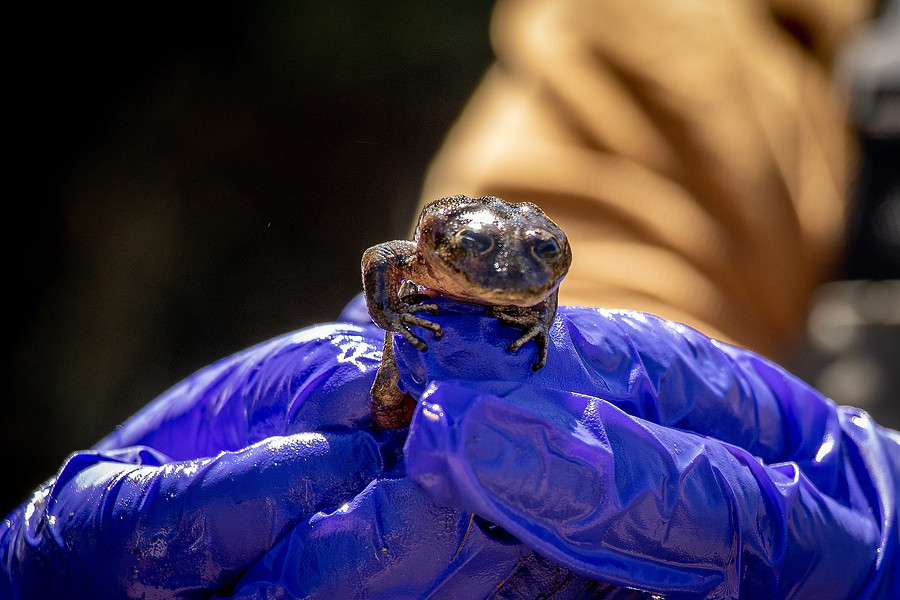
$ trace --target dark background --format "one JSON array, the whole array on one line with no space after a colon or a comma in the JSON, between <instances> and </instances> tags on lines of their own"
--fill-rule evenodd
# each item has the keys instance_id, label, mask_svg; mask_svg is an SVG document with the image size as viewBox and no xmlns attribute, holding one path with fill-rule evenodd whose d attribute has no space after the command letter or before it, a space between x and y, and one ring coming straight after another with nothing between
<instances>
[{"instance_id":1,"label":"dark background","mask_svg":"<svg viewBox=\"0 0 900 600\"><path fill-rule=\"evenodd\" d=\"M7 188L9 332L4 356L5 393L0 420L0 445L5 482L0 490L0 510L4 515L58 468L71 451L87 448L158 394L202 366L245 347L302 326L333 319L359 290L359 258L367 246L407 235L426 167L492 58L488 42L489 1L463 0L445 3L402 0L385 4L344 1L189 4L94 8L27 9L8 18L16 40L8 59L10 184ZM860 208L851 223L852 244L843 277L897 277L896 257L872 242L870 222L885 194L884 166L864 172ZM811 377L837 361L821 348L812 348L797 367ZM897 327L880 330L877 357L897 351ZM866 148L890 168L898 147L874 142Z\"/></svg>"},{"instance_id":2,"label":"dark background","mask_svg":"<svg viewBox=\"0 0 900 600\"><path fill-rule=\"evenodd\" d=\"M413 0L382 3L347 1L142 4L99 9L83 6L26 9L8 23L17 33L7 91L12 156L7 201L9 331L4 359L5 391L0 428L4 483L0 488L0 512L5 514L56 471L70 451L87 448L155 396L209 362L276 335L317 322L333 320L360 288L359 260L367 246L407 235L427 165L492 58L488 40L490 1L421 2Z\"/></svg>"}]
</instances>

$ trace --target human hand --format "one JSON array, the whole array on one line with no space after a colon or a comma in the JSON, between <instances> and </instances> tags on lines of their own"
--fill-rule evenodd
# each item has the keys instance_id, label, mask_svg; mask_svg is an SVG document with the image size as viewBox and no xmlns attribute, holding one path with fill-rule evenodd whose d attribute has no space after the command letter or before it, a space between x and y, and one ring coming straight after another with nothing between
<instances>
[{"instance_id":1,"label":"human hand","mask_svg":"<svg viewBox=\"0 0 900 600\"><path fill-rule=\"evenodd\" d=\"M369 533L367 557L342 554L325 542L298 556L342 567L340 572L317 568L315 577L322 592L348 568L358 574L352 585L378 589L364 574L365 563L374 557L378 575L392 582L413 568L423 580L440 574L424 568L420 557L413 566L400 550L415 545L403 538L415 533L428 541L431 560L449 562L469 516L433 504L403 475L400 451L406 431L387 432L368 429L368 389L378 363L382 333L374 328L340 324L316 327L267 342L205 368L161 396L91 450L72 454L54 478L0 525L0 598L41 598L206 597L238 591L241 576L254 564L265 560L283 538L297 539L310 529L318 537L325 527L333 541L358 529L360 538ZM519 544L499 544L513 562L527 551ZM360 510L372 518L359 519Z\"/></svg>"},{"instance_id":2,"label":"human hand","mask_svg":"<svg viewBox=\"0 0 900 600\"><path fill-rule=\"evenodd\" d=\"M726 363L756 358L712 343L685 328L634 313L610 314L584 309L564 309L552 332L549 366L533 375L526 347L514 356L505 351L515 332L478 313L480 309L447 303L438 318L451 336L423 354L400 342L397 350L406 388L421 399L404 455L410 478L398 453L407 432L369 429L367 390L377 366L381 332L371 326L327 325L284 336L209 366L162 396L89 452L73 454L56 477L4 523L0 533L3 597L209 597L256 597L277 593L299 597L516 597L554 591L559 599L602 590L622 598L633 593L594 582L599 579L651 590L719 590L720 596L781 580L789 551L770 565L751 562L767 532L788 524L778 540L786 550L817 551L821 540L843 544L842 582L878 548L876 520L855 510L860 501L875 494L884 504L883 559L871 575L872 590L889 589L897 535L891 488L897 461L884 451L891 439L877 427L869 441L855 434L853 447L881 449L840 468L849 440L819 445L814 461L799 465L828 479L839 492L850 472L860 483L847 493L847 510L797 484L800 509L823 505L846 519L824 523L819 512L806 519L782 516L767 487L755 506L752 483L792 467L761 466L728 444L758 436L751 451L792 452L799 458L817 434L821 442L843 422L834 406L819 397L814 409L790 417L789 437L761 425L770 414L798 404L784 393L809 390L791 379L774 395L761 393L738 366L710 383L703 378L722 366L701 351L723 351ZM720 506L711 493L735 482L748 487ZM755 537L744 531L752 514L764 529ZM694 435L719 428L719 441ZM652 519L669 506L669 520ZM791 484L776 480L777 489L791 491ZM821 526L812 534L803 534L808 524ZM718 402L729 408L707 412ZM654 499L666 501L654 513Z\"/></svg>"},{"instance_id":3,"label":"human hand","mask_svg":"<svg viewBox=\"0 0 900 600\"><path fill-rule=\"evenodd\" d=\"M517 333L481 316L475 307L441 304L439 321L445 334L427 353L418 353L398 339L397 356L403 386L420 400L405 447L407 474L440 503L473 512L503 528L540 554L586 577L675 597L728 598L886 598L900 589L900 541L897 496L900 479L900 435L877 426L863 411L838 406L775 365L750 352L712 341L688 327L641 313L562 307L551 331L550 359L542 371L530 373L528 352L510 355L504 349Z\"/></svg>"},{"instance_id":4,"label":"human hand","mask_svg":"<svg viewBox=\"0 0 900 600\"><path fill-rule=\"evenodd\" d=\"M520 591L534 595L542 589L598 589L605 587L573 574L556 582L560 569L496 527L457 510L437 504L405 475L401 452L407 430L385 431L370 428L368 390L379 363L383 332L373 326L345 324L322 325L274 339L205 367L161 396L90 450L73 453L55 476L0 524L0 598L255 598L271 594L304 598L506 597L515 581ZM344 318L363 321L363 315L350 312ZM458 551L465 539L465 557Z\"/></svg>"}]
</instances>

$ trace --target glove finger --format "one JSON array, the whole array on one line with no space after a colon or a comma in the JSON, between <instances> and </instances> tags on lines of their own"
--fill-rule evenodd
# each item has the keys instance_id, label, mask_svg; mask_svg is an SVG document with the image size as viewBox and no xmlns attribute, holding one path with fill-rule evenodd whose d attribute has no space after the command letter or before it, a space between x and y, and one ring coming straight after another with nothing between
<instances>
[{"instance_id":1,"label":"glove finger","mask_svg":"<svg viewBox=\"0 0 900 600\"><path fill-rule=\"evenodd\" d=\"M739 446L768 463L796 461L815 479L817 470L833 471L840 458L827 441L840 435L840 425L835 404L800 379L755 353L712 340L692 328L650 315L628 311L572 310L565 313L567 347L576 352L586 370L609 386L609 391L591 394L607 399L628 413L657 424L691 431ZM590 393L587 386L565 388L583 393ZM628 357L611 369L615 357Z\"/></svg>"},{"instance_id":2,"label":"glove finger","mask_svg":"<svg viewBox=\"0 0 900 600\"><path fill-rule=\"evenodd\" d=\"M98 451L134 446L152 447L175 460L214 456L222 451L234 451L271 436L338 428L357 428L368 424L370 399L368 392L379 364L383 331L341 323L317 326L275 338L212 364L187 378L152 402L94 447Z\"/></svg>"},{"instance_id":3,"label":"glove finger","mask_svg":"<svg viewBox=\"0 0 900 600\"><path fill-rule=\"evenodd\" d=\"M820 492L794 464L764 465L743 449L702 436L660 426L629 415L605 401L574 393L550 391L506 382L444 382L430 385L415 414L405 450L408 474L439 502L475 513L503 527L539 553L586 576L619 585L636 587L657 593L720 597L783 597L791 593L813 597L855 597L866 583L877 582L897 567L897 515L891 499L896 492L897 475L887 472L883 447L867 443L862 436L842 448L851 472L864 453L882 459L843 478L849 500L844 504ZM887 514L872 514L872 487L879 489ZM888 554L889 562L878 565L879 557ZM874 468L881 482L869 475Z\"/></svg>"},{"instance_id":4,"label":"glove finger","mask_svg":"<svg viewBox=\"0 0 900 600\"><path fill-rule=\"evenodd\" d=\"M502 529L477 517L436 504L408 479L377 479L352 501L335 510L321 512L299 524L239 580L232 595L218 595L214 598L252 599L261 598L423 599L488 598L494 599L551 598L562 600L601 596L610 600L636 600L646 596L592 580L535 554Z\"/></svg>"},{"instance_id":5,"label":"glove finger","mask_svg":"<svg viewBox=\"0 0 900 600\"><path fill-rule=\"evenodd\" d=\"M514 328L502 326L477 307L436 299L441 311L434 319L446 333L423 353L395 336L397 359L401 374L401 387L419 398L430 382L454 380L511 381L602 398L629 414L651 422L714 437L743 448L767 462L797 461L812 473L823 465L830 471L840 459L828 442L841 434L835 405L802 381L755 354L714 341L691 328L642 313L562 306L549 333L548 364L535 373L529 368L536 358L536 345L528 343L513 355L506 348L520 333Z\"/></svg>"},{"instance_id":6,"label":"glove finger","mask_svg":"<svg viewBox=\"0 0 900 600\"><path fill-rule=\"evenodd\" d=\"M229 589L239 575L263 555L293 525L318 510L346 502L399 459L398 439L384 432L378 440L366 432L347 433L310 433L271 438L237 452L220 454L212 459L172 462L152 449L78 453L69 458L56 479L36 493L31 502L18 511L0 546L4 566L17 587L29 597L114 598L167 594L185 596L217 589Z\"/></svg>"},{"instance_id":7,"label":"glove finger","mask_svg":"<svg viewBox=\"0 0 900 600\"><path fill-rule=\"evenodd\" d=\"M477 522L469 528L470 514L437 505L407 478L376 480L354 499L334 510L321 511L299 524L238 581L233 595L223 595L216 598L298 598L313 599L486 598L529 550L504 532L497 536Z\"/></svg>"}]
</instances>

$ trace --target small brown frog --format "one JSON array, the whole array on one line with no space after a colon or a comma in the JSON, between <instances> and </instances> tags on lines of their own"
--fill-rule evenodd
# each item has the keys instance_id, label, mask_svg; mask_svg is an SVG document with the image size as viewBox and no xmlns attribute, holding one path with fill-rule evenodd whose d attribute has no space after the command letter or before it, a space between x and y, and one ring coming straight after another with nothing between
<instances>
[{"instance_id":1,"label":"small brown frog","mask_svg":"<svg viewBox=\"0 0 900 600\"><path fill-rule=\"evenodd\" d=\"M524 333L508 347L512 353L533 338L538 348L538 358L531 368L535 371L543 367L547 359L548 330L557 310L558 287L571 264L571 252L565 233L533 203L508 203L497 197L470 198L461 195L435 200L424 207L416 228L414 241L399 240L383 243L366 250L362 259L363 286L369 313L376 324L386 331L382 361L371 391L373 398L371 416L374 426L386 429L408 426L414 407L413 399L398 389L399 373L394 356L392 332L398 332L421 351L427 351L427 344L409 330L411 325L431 330L435 338L441 337L441 326L418 315L421 311L437 315L438 307L425 301L436 296L488 306L488 313L505 325L521 329Z\"/></svg>"}]
</instances>

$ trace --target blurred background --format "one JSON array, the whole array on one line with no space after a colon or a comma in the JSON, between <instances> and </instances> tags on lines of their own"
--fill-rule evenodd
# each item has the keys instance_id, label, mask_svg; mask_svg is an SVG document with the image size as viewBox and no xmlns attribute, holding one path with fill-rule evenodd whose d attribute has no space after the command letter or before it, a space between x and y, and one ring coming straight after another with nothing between
<instances>
[{"instance_id":1,"label":"blurred background","mask_svg":"<svg viewBox=\"0 0 900 600\"><path fill-rule=\"evenodd\" d=\"M4 364L6 387L0 433L7 482L0 492L0 509L5 514L56 471L70 452L88 447L161 392L205 364L281 333L333 318L360 289L359 258L367 246L407 235L427 165L492 59L488 37L491 2L464 0L448 3L394 2L390 12L369 1L217 3L215 9L189 4L110 8L23 9L11 20L23 42L10 54L12 154L10 200L11 311ZM790 367L810 381L870 410L885 425L900 427L896 401L900 354L900 206L898 138L863 131L865 155L840 283L824 288L810 321L810 334Z\"/></svg>"},{"instance_id":2,"label":"blurred background","mask_svg":"<svg viewBox=\"0 0 900 600\"><path fill-rule=\"evenodd\" d=\"M487 34L491 3L479 0L433 3L400 0L388 12L376 3L354 0L345 2L169 3L101 9L82 6L25 9L14 22L24 43L11 57L12 176L17 190L9 196L12 281L7 298L12 303L4 364L6 385L0 429L6 483L0 487L4 515L58 468L70 452L90 446L152 398L207 363L275 335L334 318L361 288L359 261L364 250L375 243L407 236L427 164L492 58Z\"/></svg>"}]
</instances>

